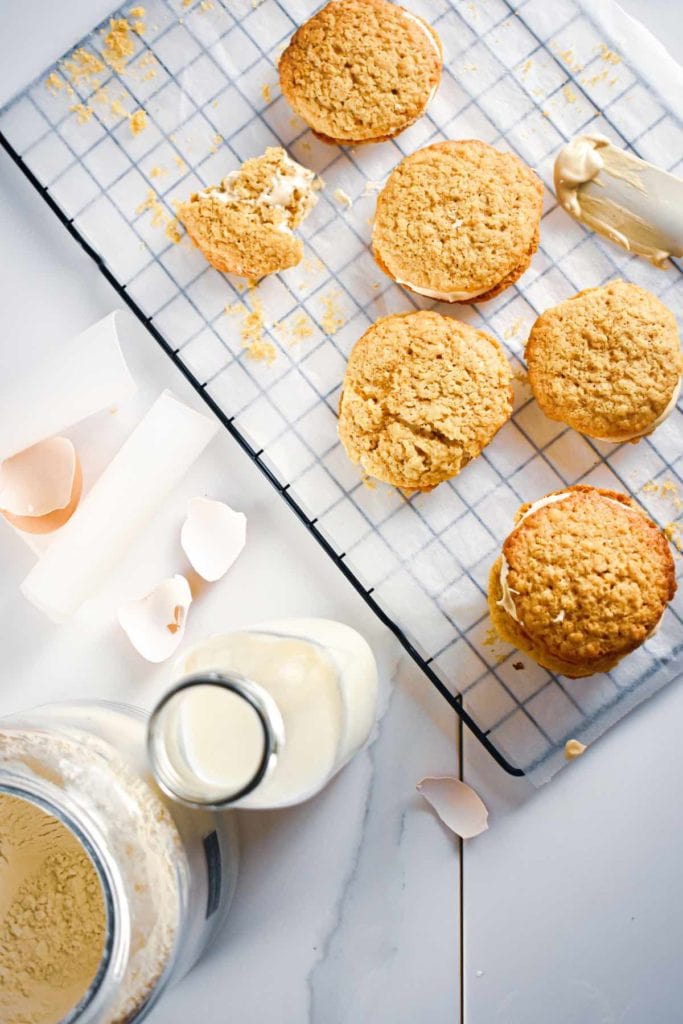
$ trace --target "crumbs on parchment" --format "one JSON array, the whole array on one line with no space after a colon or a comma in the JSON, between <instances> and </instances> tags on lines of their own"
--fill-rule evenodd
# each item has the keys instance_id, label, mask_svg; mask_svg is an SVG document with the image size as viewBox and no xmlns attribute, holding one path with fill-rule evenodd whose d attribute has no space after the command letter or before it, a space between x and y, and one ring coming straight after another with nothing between
<instances>
[{"instance_id":1,"label":"crumbs on parchment","mask_svg":"<svg viewBox=\"0 0 683 1024\"><path fill-rule=\"evenodd\" d=\"M333 197L338 204L347 208L347 209L352 208L353 202L350 196L341 188L337 188L332 193Z\"/></svg>"},{"instance_id":2,"label":"crumbs on parchment","mask_svg":"<svg viewBox=\"0 0 683 1024\"><path fill-rule=\"evenodd\" d=\"M322 297L323 313L321 319L321 325L326 334L333 335L343 326L345 322L338 305L338 299L340 294L338 290L332 290Z\"/></svg>"},{"instance_id":3,"label":"crumbs on parchment","mask_svg":"<svg viewBox=\"0 0 683 1024\"><path fill-rule=\"evenodd\" d=\"M183 236L180 224L176 217L169 214L153 189L149 189L145 198L135 209L136 215L149 211L151 215L151 227L156 228L164 228L165 234L174 244L178 244Z\"/></svg>"},{"instance_id":4,"label":"crumbs on parchment","mask_svg":"<svg viewBox=\"0 0 683 1024\"><path fill-rule=\"evenodd\" d=\"M129 115L129 126L133 136L137 136L145 130L148 124L147 115L143 109L139 109Z\"/></svg>"}]
</instances>

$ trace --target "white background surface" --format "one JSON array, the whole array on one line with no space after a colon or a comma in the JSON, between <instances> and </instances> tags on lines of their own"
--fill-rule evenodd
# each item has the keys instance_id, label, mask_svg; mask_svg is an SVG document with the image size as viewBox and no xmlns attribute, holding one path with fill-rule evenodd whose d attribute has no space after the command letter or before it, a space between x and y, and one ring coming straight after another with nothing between
<instances>
[{"instance_id":1,"label":"white background surface","mask_svg":"<svg viewBox=\"0 0 683 1024\"><path fill-rule=\"evenodd\" d=\"M673 686L629 718L548 786L536 793L502 774L473 741L464 740L465 772L491 806L491 831L466 845L462 863L455 843L413 793L421 775L456 770L455 724L449 710L412 665L404 663L389 684L397 649L342 577L229 437L221 435L194 471L190 484L229 501L249 515L251 542L232 574L195 610L190 636L271 616L323 614L342 619L362 630L376 647L385 677L382 717L377 739L320 798L294 811L243 816L243 867L233 912L225 931L201 965L151 1016L153 1024L181 1024L197 1016L207 1023L346 1024L447 1024L676 1024L683 1018L679 961L683 927L680 732L683 715L683 687ZM0 370L20 359L28 362L118 305L113 291L5 157L0 158L0 221L3 315ZM0 711L11 711L47 699L85 695L108 696L148 706L167 681L164 669L151 671L136 659L114 627L87 634L77 626L52 627L20 597L16 586L31 564L28 551L8 530L0 532L0 616L4 663ZM6 46L0 66L0 99L4 101L112 9L108 0L73 0L58 7L43 0L0 6L0 26ZM625 7L652 27L678 58L683 58L677 3L628 0ZM135 349L147 382L185 393L181 377L145 335ZM464 949L464 1017L460 1008L460 949ZM464 947L459 943L462 908Z\"/></svg>"}]
</instances>

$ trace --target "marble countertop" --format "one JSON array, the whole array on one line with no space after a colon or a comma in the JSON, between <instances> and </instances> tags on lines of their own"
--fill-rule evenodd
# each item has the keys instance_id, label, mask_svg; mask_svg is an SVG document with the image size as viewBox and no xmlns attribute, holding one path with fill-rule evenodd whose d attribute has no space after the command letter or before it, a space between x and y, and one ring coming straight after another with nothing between
<instances>
[{"instance_id":1,"label":"marble countertop","mask_svg":"<svg viewBox=\"0 0 683 1024\"><path fill-rule=\"evenodd\" d=\"M378 653L383 680L382 714L375 738L325 792L305 806L282 812L241 814L244 862L229 922L201 963L151 1014L151 1024L183 1024L196 1015L206 1023L283 1024L456 1024L672 1024L680 1018L679 949L683 941L683 899L679 879L683 837L677 811L683 688L674 684L605 736L589 753L540 791L505 775L458 725L445 704L227 434L221 434L196 467L201 479L221 480L215 494L247 512L251 543L226 582L196 611L192 634L276 616L327 615L353 624L370 639ZM0 223L3 308L2 359L11 351L27 362L118 306L117 296L7 158L0 157ZM85 636L75 627L53 627L18 594L17 584L31 565L29 553L9 531L0 531L0 605L4 662L0 714L42 701L90 694L149 705L167 681L165 668L152 669L136 658L115 629ZM72 0L58 12L43 0L26 0L0 10L4 39L31 31L32 46L11 48L0 68L0 99L4 100L112 8L108 0ZM460 848L414 791L423 774L457 773L460 758L465 774L491 807L491 830ZM681 60L683 47L673 3L629 0L623 6L651 26ZM183 395L186 384L150 338L141 358L153 379Z\"/></svg>"}]
</instances>

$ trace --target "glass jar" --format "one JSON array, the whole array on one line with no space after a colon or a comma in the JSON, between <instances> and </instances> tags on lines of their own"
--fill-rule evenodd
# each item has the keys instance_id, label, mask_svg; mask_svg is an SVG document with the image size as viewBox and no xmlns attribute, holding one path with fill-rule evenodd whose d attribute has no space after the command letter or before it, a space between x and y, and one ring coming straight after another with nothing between
<instances>
[{"instance_id":1,"label":"glass jar","mask_svg":"<svg viewBox=\"0 0 683 1024\"><path fill-rule=\"evenodd\" d=\"M0 792L33 802L68 828L88 854L100 880L106 916L106 932L101 963L88 991L64 1019L65 1024L131 1024L145 1018L165 988L178 980L193 966L226 915L234 892L238 862L237 836L233 815L205 810L192 810L165 798L150 775L146 753L147 714L129 706L94 701L53 704L0 719Z\"/></svg>"}]
</instances>

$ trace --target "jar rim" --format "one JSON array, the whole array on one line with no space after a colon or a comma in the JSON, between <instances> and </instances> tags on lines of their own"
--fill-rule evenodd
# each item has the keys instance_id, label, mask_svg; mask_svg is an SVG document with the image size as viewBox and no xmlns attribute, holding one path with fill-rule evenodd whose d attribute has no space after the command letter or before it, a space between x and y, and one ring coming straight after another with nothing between
<instances>
[{"instance_id":1,"label":"jar rim","mask_svg":"<svg viewBox=\"0 0 683 1024\"><path fill-rule=\"evenodd\" d=\"M277 704L266 690L249 678L234 672L202 671L184 677L168 690L153 709L148 721L147 738L147 749L150 766L158 786L166 795L188 807L219 810L232 806L254 791L274 769L285 740L284 722ZM202 800L196 794L190 795L183 787L178 773L167 754L162 727L164 715L170 704L182 693L199 686L212 686L230 691L246 701L255 713L260 723L263 737L263 751L258 765L249 781L238 790L217 799L212 797Z\"/></svg>"}]
</instances>

